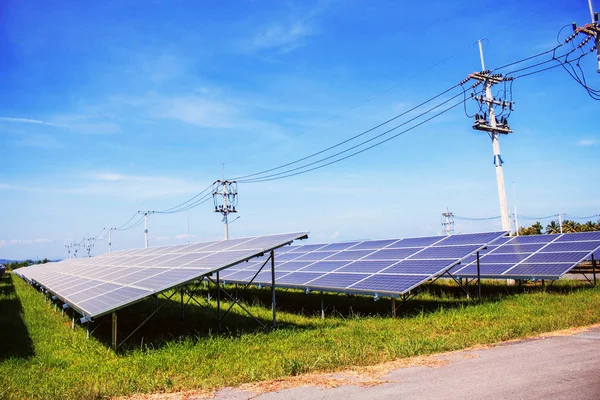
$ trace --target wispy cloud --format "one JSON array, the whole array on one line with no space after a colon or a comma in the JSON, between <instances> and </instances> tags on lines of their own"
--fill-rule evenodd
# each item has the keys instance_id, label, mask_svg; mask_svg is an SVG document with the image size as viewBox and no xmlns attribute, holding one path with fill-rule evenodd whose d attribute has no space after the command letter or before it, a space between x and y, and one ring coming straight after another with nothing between
<instances>
[{"instance_id":1,"label":"wispy cloud","mask_svg":"<svg viewBox=\"0 0 600 400\"><path fill-rule=\"evenodd\" d=\"M0 117L0 121L15 123L23 123L30 124L43 125L66 128L68 126L64 125L55 123L47 121L35 119L26 118L4 117Z\"/></svg>"},{"instance_id":2,"label":"wispy cloud","mask_svg":"<svg viewBox=\"0 0 600 400\"><path fill-rule=\"evenodd\" d=\"M97 118L85 116L59 116L61 115L53 117L51 121L27 118L0 117L0 122L27 124L40 125L63 128L73 133L90 134L112 134L120 132L120 127L116 124L112 122L107 122L102 120L98 121Z\"/></svg>"},{"instance_id":3,"label":"wispy cloud","mask_svg":"<svg viewBox=\"0 0 600 400\"><path fill-rule=\"evenodd\" d=\"M210 128L229 128L233 127L232 121L236 116L236 109L228 104L215 100L191 95L193 96L187 96L167 98L160 99L150 111L151 116L159 118L164 118L178 120L194 125Z\"/></svg>"},{"instance_id":4,"label":"wispy cloud","mask_svg":"<svg viewBox=\"0 0 600 400\"><path fill-rule=\"evenodd\" d=\"M275 49L283 53L289 52L303 45L303 40L308 37L315 35L317 32L316 28L303 21L297 21L290 24L277 23L266 27L252 39L248 45L250 51L260 51L270 49Z\"/></svg>"},{"instance_id":5,"label":"wispy cloud","mask_svg":"<svg viewBox=\"0 0 600 400\"><path fill-rule=\"evenodd\" d=\"M63 146L58 140L51 136L47 135L28 135L14 141L14 144L19 147L27 147L50 148L59 148Z\"/></svg>"},{"instance_id":6,"label":"wispy cloud","mask_svg":"<svg viewBox=\"0 0 600 400\"><path fill-rule=\"evenodd\" d=\"M196 235L190 234L180 234L175 236L175 239L186 239L191 238L189 239L196 238Z\"/></svg>"},{"instance_id":7,"label":"wispy cloud","mask_svg":"<svg viewBox=\"0 0 600 400\"><path fill-rule=\"evenodd\" d=\"M6 246L9 245L27 245L45 243L52 243L53 241L49 239L45 238L38 238L34 239L18 239L0 240L0 247Z\"/></svg>"},{"instance_id":8,"label":"wispy cloud","mask_svg":"<svg viewBox=\"0 0 600 400\"><path fill-rule=\"evenodd\" d=\"M290 10L287 15L280 18L279 19L261 27L249 40L245 40L242 45L242 50L248 52L259 52L269 50L273 50L283 53L290 52L305 44L306 39L319 33L319 29L317 26L316 17L323 12L326 7L326 2L319 2L309 10L301 12L297 10Z\"/></svg>"},{"instance_id":9,"label":"wispy cloud","mask_svg":"<svg viewBox=\"0 0 600 400\"><path fill-rule=\"evenodd\" d=\"M594 146L600 144L600 141L595 139L582 139L578 141L577 141L576 145L585 147Z\"/></svg>"}]
</instances>

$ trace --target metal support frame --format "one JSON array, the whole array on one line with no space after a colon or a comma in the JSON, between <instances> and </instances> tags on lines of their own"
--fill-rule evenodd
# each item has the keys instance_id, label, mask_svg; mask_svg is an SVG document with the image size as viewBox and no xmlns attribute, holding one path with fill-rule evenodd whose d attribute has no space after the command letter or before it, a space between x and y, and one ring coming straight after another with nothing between
<instances>
[{"instance_id":1,"label":"metal support frame","mask_svg":"<svg viewBox=\"0 0 600 400\"><path fill-rule=\"evenodd\" d=\"M237 305L247 314L252 318L265 330L270 330L267 326L255 316L245 307L241 303L237 294L237 285L236 288L236 296L232 295L222 288L219 282L219 275L217 271L216 281L207 276L207 279L217 286L217 315L219 330L221 326L221 322L234 306ZM272 328L274 329L277 327L276 318L275 283L274 264L274 251L271 251L269 256L262 265L249 282L244 285L242 292L245 292L252 284L258 275L263 269L269 261L271 261L272 283L272 297L273 319ZM231 301L231 305L221 314L221 293Z\"/></svg>"},{"instance_id":2,"label":"metal support frame","mask_svg":"<svg viewBox=\"0 0 600 400\"><path fill-rule=\"evenodd\" d=\"M429 286L436 282L439 279L446 275L454 281L465 293L468 299L470 298L470 294L467 288L468 284L468 279L465 279L465 284L461 283L461 279L455 277L447 270L442 274L438 276L430 282L426 283L428 284L421 285L412 290L407 293L401 295L400 299L402 300L400 304L396 307L396 302L394 298L392 298L392 306L393 310L392 313L395 318L397 310L403 307L406 303L417 295L424 287Z\"/></svg>"},{"instance_id":3,"label":"metal support frame","mask_svg":"<svg viewBox=\"0 0 600 400\"><path fill-rule=\"evenodd\" d=\"M596 286L597 282L596 271L596 260L593 253L592 252L591 259L592 264L593 280L593 286Z\"/></svg>"},{"instance_id":4,"label":"metal support frame","mask_svg":"<svg viewBox=\"0 0 600 400\"><path fill-rule=\"evenodd\" d=\"M167 303L165 302L159 306L143 321L123 340L117 345L117 316L116 312L112 312L112 345L114 350L116 351L118 347L122 346L130 337L134 334L149 320ZM176 289L170 296L162 295L169 301L177 293Z\"/></svg>"},{"instance_id":5,"label":"metal support frame","mask_svg":"<svg viewBox=\"0 0 600 400\"><path fill-rule=\"evenodd\" d=\"M391 316L392 318L396 318L396 300L393 296L391 299Z\"/></svg>"},{"instance_id":6,"label":"metal support frame","mask_svg":"<svg viewBox=\"0 0 600 400\"><path fill-rule=\"evenodd\" d=\"M480 266L480 255L479 251L477 251L476 256L477 275L478 295L478 300L481 300L481 285Z\"/></svg>"},{"instance_id":7,"label":"metal support frame","mask_svg":"<svg viewBox=\"0 0 600 400\"><path fill-rule=\"evenodd\" d=\"M111 343L114 351L116 351L118 346L117 343L117 314L116 312L112 312L112 320L111 339Z\"/></svg>"},{"instance_id":8,"label":"metal support frame","mask_svg":"<svg viewBox=\"0 0 600 400\"><path fill-rule=\"evenodd\" d=\"M271 272L272 284L271 288L272 296L272 303L273 323L272 325L273 329L277 329L276 312L276 301L275 278L275 260L274 251L272 250L270 254L271 264Z\"/></svg>"}]
</instances>

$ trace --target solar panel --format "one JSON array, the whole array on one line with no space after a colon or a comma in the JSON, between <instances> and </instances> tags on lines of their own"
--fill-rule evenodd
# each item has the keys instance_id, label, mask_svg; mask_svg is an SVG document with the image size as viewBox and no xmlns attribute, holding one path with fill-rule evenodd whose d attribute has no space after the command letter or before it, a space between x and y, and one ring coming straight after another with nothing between
<instances>
[{"instance_id":1,"label":"solar panel","mask_svg":"<svg viewBox=\"0 0 600 400\"><path fill-rule=\"evenodd\" d=\"M600 232L585 232L554 235L538 235L511 237L498 239L489 245L487 250L480 252L480 277L485 278L510 279L544 279L555 280L567 273L582 261L591 259L591 254L600 252ZM453 268L452 272L456 277L473 278L477 277L476 261L474 257L470 257L457 267Z\"/></svg>"},{"instance_id":2,"label":"solar panel","mask_svg":"<svg viewBox=\"0 0 600 400\"><path fill-rule=\"evenodd\" d=\"M145 249L139 249L116 252L92 258L69 259L60 262L43 264L19 269L18 275L41 286L55 295L82 315L94 318L126 306L147 297L224 269L249 259L251 259L290 243L295 240L307 237L307 232L293 233L245 238Z\"/></svg>"},{"instance_id":3,"label":"solar panel","mask_svg":"<svg viewBox=\"0 0 600 400\"><path fill-rule=\"evenodd\" d=\"M400 295L433 278L438 277L472 253L484 248L487 244L503 236L507 232L492 232L488 233L398 239L394 239L339 243L329 243L299 246L289 249L284 253L275 251L276 286L306 289L378 295ZM248 283L254 276L260 266L251 265L241 271L225 270L222 275L223 280L229 283ZM271 277L260 273L252 283L271 285Z\"/></svg>"}]
</instances>

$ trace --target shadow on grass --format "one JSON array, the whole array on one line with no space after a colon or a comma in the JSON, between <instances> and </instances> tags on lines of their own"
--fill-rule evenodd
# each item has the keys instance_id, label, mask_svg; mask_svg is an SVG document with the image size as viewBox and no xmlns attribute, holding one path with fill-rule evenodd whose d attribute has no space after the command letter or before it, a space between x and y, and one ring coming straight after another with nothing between
<instances>
[{"instance_id":1,"label":"shadow on grass","mask_svg":"<svg viewBox=\"0 0 600 400\"><path fill-rule=\"evenodd\" d=\"M154 297L117 311L118 344L128 337L146 318L151 317L119 348L120 352L137 349L157 349L168 345L174 341L183 340L194 340L219 335L229 337L235 337L251 333L264 333L271 329L272 325L270 310L261 310L263 314L268 314L268 318L257 316L250 316L236 305L225 315L225 313L233 303L222 300L221 307L221 315L224 315L219 332L214 291L210 292L212 301L206 302L207 291L199 291L193 295L203 306L191 301L186 306L182 316L180 298L177 292L170 300L160 296L157 303ZM97 320L90 327L93 331L93 335L108 347L112 344L112 315L106 315ZM296 325L292 324L278 324L279 329L309 329L314 326L310 324ZM251 312L256 310L253 305L242 303L245 308L254 308ZM158 306L159 310L151 316ZM188 300L186 296L184 303Z\"/></svg>"},{"instance_id":2,"label":"shadow on grass","mask_svg":"<svg viewBox=\"0 0 600 400\"><path fill-rule=\"evenodd\" d=\"M154 299L149 299L118 311L118 340L119 344L159 307L159 311L125 342L119 351L139 349L158 349L180 340L194 340L219 335L233 337L265 331L255 319L235 305L223 320L219 334L216 316L218 310L215 303L216 289L198 288L193 296L206 306L200 306L192 301L187 304L182 320L179 294L175 294L170 301L160 296L156 304ZM421 286L418 295L403 304L400 299L396 300L397 317L410 317L416 315L433 313L442 309L455 309L483 303L494 303L513 295L531 292L569 293L591 287L583 283L560 283L542 288L541 284L508 285L493 281L483 281L482 286L482 300L476 300L478 286L474 282L469 285L470 299L466 295L465 291L453 282L439 281L434 284ZM315 318L321 315L323 301L325 316L339 318L339 324L346 318L374 316L390 317L392 310L391 298L383 298L377 301L370 296L312 292L307 294L299 290L278 289L276 293L277 312L301 315ZM271 327L271 288L250 287L245 291L238 291L239 298L244 306L267 316L256 318L266 327ZM93 335L107 346L111 347L111 315L96 320L91 329L97 328ZM277 329L313 329L318 323L305 320L296 324L279 320ZM232 296L237 292L232 284L225 287ZM221 311L225 312L232 303L223 301ZM328 325L336 324L335 320L329 320ZM212 302L203 301L210 296ZM294 318L284 318L289 321Z\"/></svg>"},{"instance_id":3,"label":"shadow on grass","mask_svg":"<svg viewBox=\"0 0 600 400\"><path fill-rule=\"evenodd\" d=\"M33 343L23 319L23 309L20 301L16 293L11 275L6 274L0 277L0 327L2 327L0 338L0 361L12 358L27 358L35 355Z\"/></svg>"}]
</instances>

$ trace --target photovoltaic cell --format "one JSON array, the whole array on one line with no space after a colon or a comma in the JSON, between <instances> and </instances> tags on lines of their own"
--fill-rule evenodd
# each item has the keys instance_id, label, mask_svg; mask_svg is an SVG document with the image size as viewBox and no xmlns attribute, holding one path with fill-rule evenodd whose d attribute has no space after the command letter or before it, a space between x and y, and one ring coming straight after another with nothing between
<instances>
[{"instance_id":1,"label":"photovoltaic cell","mask_svg":"<svg viewBox=\"0 0 600 400\"><path fill-rule=\"evenodd\" d=\"M506 232L399 239L392 239L356 242L315 244L300 246L283 254L275 253L276 271L281 272L277 277L275 285L312 290L326 290L353 293L376 294L402 294L420 284L443 274L450 268L471 254L506 234ZM238 273L239 281L228 277L228 281L238 283L247 283L257 272L251 272L245 279ZM289 260L293 254L294 260Z\"/></svg>"},{"instance_id":2,"label":"photovoltaic cell","mask_svg":"<svg viewBox=\"0 0 600 400\"><path fill-rule=\"evenodd\" d=\"M22 268L18 274L29 281L39 284L57 296L83 315L96 317L121 308L141 299L191 281L223 270L223 275L227 275L227 268L242 262L243 268L260 268L261 263L243 263L243 261L255 258L306 236L306 232L264 236L201 243L159 247L150 249L139 249L115 252L92 258L69 259L64 261ZM255 272L236 270L232 276L245 278L253 276ZM286 271L275 274L279 276L290 274Z\"/></svg>"},{"instance_id":3,"label":"photovoltaic cell","mask_svg":"<svg viewBox=\"0 0 600 400\"><path fill-rule=\"evenodd\" d=\"M499 239L492 243L487 250L480 251L480 277L485 278L496 278L503 279L507 278L522 279L557 279L568 272L584 260L589 260L594 252L600 252L600 232L586 232L555 235L540 235L522 236ZM476 259L470 256L461 264L452 269L452 273L457 277L472 278L477 277Z\"/></svg>"}]
</instances>

